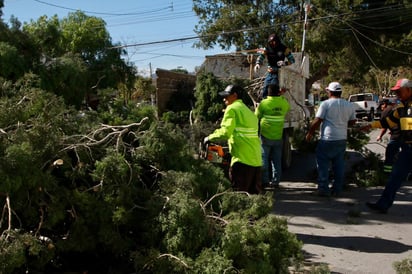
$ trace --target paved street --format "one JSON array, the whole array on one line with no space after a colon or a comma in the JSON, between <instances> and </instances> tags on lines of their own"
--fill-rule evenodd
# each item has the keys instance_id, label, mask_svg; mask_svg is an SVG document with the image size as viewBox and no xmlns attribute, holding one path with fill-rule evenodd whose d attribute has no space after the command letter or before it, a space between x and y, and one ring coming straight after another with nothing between
<instances>
[{"instance_id":1,"label":"paved street","mask_svg":"<svg viewBox=\"0 0 412 274\"><path fill-rule=\"evenodd\" d=\"M308 265L327 264L332 273L352 274L377 273L391 274L396 273L392 263L412 258L412 182L406 182L399 192L395 203L387 214L379 214L369 211L365 205L365 201L375 201L379 196L384 187L377 187L365 188L352 185L345 189L342 196L338 198L331 198L319 197L311 193L316 189L315 158L313 154L306 154L300 155L296 153L292 168L285 171L280 190L275 190L274 214L287 218L289 231L295 233L304 244L303 248ZM380 143L375 143L376 137L380 131L376 130L371 133L371 141L367 147L375 152L384 155L384 146ZM361 158L354 152L349 152L349 162L355 163Z\"/></svg>"}]
</instances>

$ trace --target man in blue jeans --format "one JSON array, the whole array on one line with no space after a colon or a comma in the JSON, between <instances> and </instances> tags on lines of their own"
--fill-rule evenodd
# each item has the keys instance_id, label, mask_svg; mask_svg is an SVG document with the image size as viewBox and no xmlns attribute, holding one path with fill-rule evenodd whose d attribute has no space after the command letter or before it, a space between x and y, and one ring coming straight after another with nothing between
<instances>
[{"instance_id":1,"label":"man in blue jeans","mask_svg":"<svg viewBox=\"0 0 412 274\"><path fill-rule=\"evenodd\" d=\"M318 110L308 132L305 137L306 141L310 141L315 131L320 127L320 136L316 151L316 156L318 175L318 196L338 196L343 188L345 167L344 166L344 159L346 148L347 132L348 126L354 125L356 121L355 114L355 109L354 105L346 100L341 98L342 88L338 82L331 82L326 89L329 98L320 105ZM332 189L329 188L329 170L331 163L334 176L334 180Z\"/></svg>"},{"instance_id":2,"label":"man in blue jeans","mask_svg":"<svg viewBox=\"0 0 412 274\"><path fill-rule=\"evenodd\" d=\"M281 158L282 160L282 144L283 130L285 118L290 109L290 104L282 95L283 91L280 90L279 85L275 84L270 84L268 87L268 97L262 100L257 108L256 107L255 113L259 120L259 126L260 130L259 134L261 139L262 149L263 172L262 177L262 184L264 188L269 186L278 187L282 173Z\"/></svg>"},{"instance_id":3,"label":"man in blue jeans","mask_svg":"<svg viewBox=\"0 0 412 274\"><path fill-rule=\"evenodd\" d=\"M412 170L412 87L412 81L404 78L398 80L395 86L391 88L391 91L396 93L401 102L397 106L390 114L378 121L374 121L369 125L365 127L365 129L376 128L391 128L398 127L400 130L400 136L401 150L398 155L398 157L394 164L384 190L376 203L372 202L367 202L366 204L370 209L379 213L387 213L388 210L394 202L396 194L401 186L402 182L406 180L408 175Z\"/></svg>"}]
</instances>

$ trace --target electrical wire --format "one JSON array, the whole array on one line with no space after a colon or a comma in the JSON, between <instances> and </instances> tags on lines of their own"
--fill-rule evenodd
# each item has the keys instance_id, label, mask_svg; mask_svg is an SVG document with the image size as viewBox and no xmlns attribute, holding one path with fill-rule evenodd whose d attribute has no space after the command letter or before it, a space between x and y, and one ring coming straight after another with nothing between
<instances>
[{"instance_id":1,"label":"electrical wire","mask_svg":"<svg viewBox=\"0 0 412 274\"><path fill-rule=\"evenodd\" d=\"M183 11L171 15L155 14L157 13L175 9L172 2L171 5L166 7L138 12L118 13L114 13L90 11L82 11L88 14L104 15L109 17L120 18L124 21L107 25L107 27L112 27L138 24L179 19L191 17L193 13L192 11ZM249 28L227 31L223 31L217 34L211 35L203 35L189 36L171 39L131 44L126 44L107 48L110 49L137 47L150 46L158 44L173 43L179 42L179 43L206 38L210 36L216 36L244 32L260 31L266 28L271 28L274 26L268 25L253 28ZM307 19L308 23L313 22L336 18L341 18L350 15L359 15L365 13L369 13L361 19L369 20L372 24L372 19L376 18L384 12L398 12L404 10L404 5L397 5L381 7L374 9L355 11L337 14L330 14L323 16ZM387 46L372 39L353 26L353 24L366 29L378 30L394 28L398 26L386 24L393 21L389 18L387 22L378 21L380 25L385 24L388 26L380 27L362 24L353 20L348 20L351 24L347 23L350 28L345 30L351 30L354 36L374 66L376 66L365 48L361 43L356 33L375 44L388 50L408 55L412 55L412 53L398 50ZM75 9L54 4L39 0L34 0L35 2L71 11L77 11L80 9ZM278 24L301 24L303 20L297 20L292 22L282 22ZM412 15L405 15L404 18L407 24L409 17L412 22ZM254 50L246 50L241 51L236 51L236 53L241 52L249 52ZM138 20L134 17L138 15L140 16ZM312 13L316 9L311 9ZM142 17L141 15L147 15Z\"/></svg>"},{"instance_id":2,"label":"electrical wire","mask_svg":"<svg viewBox=\"0 0 412 274\"><path fill-rule=\"evenodd\" d=\"M412 52L401 51L393 48L388 47L383 44L376 41L363 34L359 31L355 29L354 29L355 31L365 38L373 43L374 43L379 46L388 50L396 52L407 55L412 55Z\"/></svg>"},{"instance_id":3,"label":"electrical wire","mask_svg":"<svg viewBox=\"0 0 412 274\"><path fill-rule=\"evenodd\" d=\"M369 54L367 50L361 42L356 34L354 29L352 27L352 32L355 38L360 46L363 50L365 54L368 58L372 64L376 69L380 69L378 67L372 58Z\"/></svg>"},{"instance_id":4,"label":"electrical wire","mask_svg":"<svg viewBox=\"0 0 412 274\"><path fill-rule=\"evenodd\" d=\"M168 10L173 8L173 5L171 5L167 7L154 10L145 11L129 13L117 13L97 12L93 11L81 10L85 13L90 14L103 15L118 16L139 15L157 12L165 10ZM74 11L78 11L81 9L76 9L62 6L54 4L39 0L33 0L33 1L50 6L60 8L65 10Z\"/></svg>"}]
</instances>

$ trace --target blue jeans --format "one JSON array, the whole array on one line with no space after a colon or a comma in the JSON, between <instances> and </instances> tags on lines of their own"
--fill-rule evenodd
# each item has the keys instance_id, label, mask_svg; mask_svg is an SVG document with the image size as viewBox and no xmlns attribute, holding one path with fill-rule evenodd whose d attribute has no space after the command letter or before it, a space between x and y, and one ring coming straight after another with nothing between
<instances>
[{"instance_id":1,"label":"blue jeans","mask_svg":"<svg viewBox=\"0 0 412 274\"><path fill-rule=\"evenodd\" d=\"M271 140L261 136L262 150L263 171L262 176L262 185L267 186L271 181L275 184L279 184L281 176L282 170L281 162L282 154L282 146L283 142L281 138L281 140Z\"/></svg>"},{"instance_id":2,"label":"blue jeans","mask_svg":"<svg viewBox=\"0 0 412 274\"><path fill-rule=\"evenodd\" d=\"M401 144L401 150L398 155L398 158L394 164L392 171L387 182L384 190L380 198L377 203L379 207L386 210L391 207L395 199L396 192L398 191L401 186L402 182L406 180L409 173L412 169L412 144Z\"/></svg>"},{"instance_id":3,"label":"blue jeans","mask_svg":"<svg viewBox=\"0 0 412 274\"><path fill-rule=\"evenodd\" d=\"M264 85L263 89L262 96L263 99L267 97L268 93L268 85L273 84L278 84L279 86L278 72L271 73L267 72L269 73L266 73L266 76L264 81Z\"/></svg>"},{"instance_id":4,"label":"blue jeans","mask_svg":"<svg viewBox=\"0 0 412 274\"><path fill-rule=\"evenodd\" d=\"M330 194L329 183L329 170L331 163L334 176L334 180L332 188L332 192L336 195L340 193L343 187L345 166L344 165L344 157L346 149L346 140L342 140L330 141L319 140L316 150L316 156L318 175L318 191L323 194Z\"/></svg>"}]
</instances>

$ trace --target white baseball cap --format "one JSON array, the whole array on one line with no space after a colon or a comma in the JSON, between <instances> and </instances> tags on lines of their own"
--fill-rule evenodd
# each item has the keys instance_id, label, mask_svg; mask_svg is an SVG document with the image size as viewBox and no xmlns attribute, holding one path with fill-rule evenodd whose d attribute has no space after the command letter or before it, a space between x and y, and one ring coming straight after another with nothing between
<instances>
[{"instance_id":1,"label":"white baseball cap","mask_svg":"<svg viewBox=\"0 0 412 274\"><path fill-rule=\"evenodd\" d=\"M340 83L336 82L331 82L326 89L327 90L331 92L342 92L342 85L341 87Z\"/></svg>"}]
</instances>

